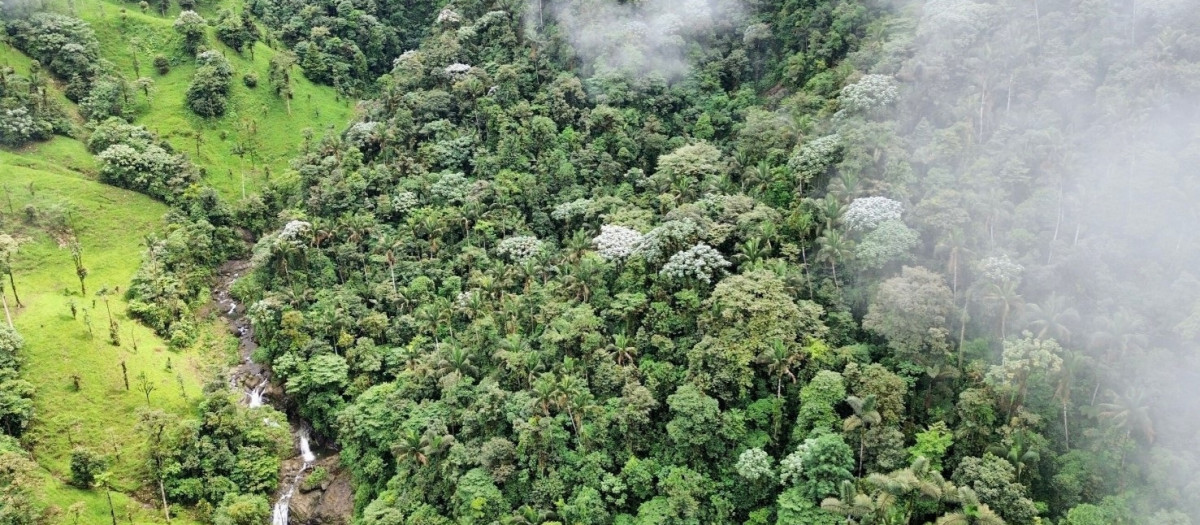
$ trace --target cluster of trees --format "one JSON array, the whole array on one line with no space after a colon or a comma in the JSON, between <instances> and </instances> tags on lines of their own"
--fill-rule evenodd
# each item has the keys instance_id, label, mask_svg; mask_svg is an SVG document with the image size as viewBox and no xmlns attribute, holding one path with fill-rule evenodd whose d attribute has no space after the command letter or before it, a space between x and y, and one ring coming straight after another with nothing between
<instances>
[{"instance_id":1,"label":"cluster of trees","mask_svg":"<svg viewBox=\"0 0 1200 525\"><path fill-rule=\"evenodd\" d=\"M1192 19L1144 15L1131 30L1107 4L1089 15L1070 15L1066 4L1041 5L1032 25L1022 3L957 1L918 20L858 2L760 2L735 34L716 30L689 35L691 74L682 82L604 73L580 79L568 37L545 5L543 30L527 34L529 12L501 2L460 2L440 13L420 47L396 58L359 123L310 147L296 163L299 184L275 186L267 195L280 229L261 238L254 252L259 269L241 288L266 358L305 418L342 445L342 459L355 473L362 521L376 524L476 522L533 523L968 523L1187 523L1194 480L1162 463L1193 464L1192 451L1168 445L1143 391L1103 371L1141 369L1150 355L1172 361L1172 334L1187 333L1186 304L1151 328L1147 315L1195 257L1195 244L1169 235L1174 261L1154 268L1153 285L1116 301L1104 287L1131 291L1142 283L1118 277L1137 250L1131 228L1115 229L1068 201L1071 152L1084 149L1051 131L1021 132L1023 120L1093 107L1063 104L1054 86L1033 82L1077 52L1108 53L1088 75L1106 101L1135 96L1139 68L1152 66L1165 92L1194 85L1190 40L1152 57L1124 58ZM1181 140L1144 144L1159 159L1180 157ZM1092 257L1088 249L1126 245L1122 256ZM1109 114L1096 111L1062 116L1077 124ZM1175 439L1195 434L1192 425L1176 423ZM1031 41L1022 47L1000 46L1019 34Z\"/></svg>"},{"instance_id":2,"label":"cluster of trees","mask_svg":"<svg viewBox=\"0 0 1200 525\"><path fill-rule=\"evenodd\" d=\"M687 73L672 83L660 74L591 67L576 47L580 25L559 15L597 8L600 0L253 3L248 8L297 53L272 60L271 85L286 98L293 60L314 80L372 93L359 118L341 133L306 142L291 176L276 180L263 194L229 206L210 191L153 178L155 138L115 120L92 136L108 178L172 202L167 235L153 241L130 292L132 312L180 346L189 343L191 309L216 263L241 253L239 226L256 235L255 270L236 285L261 345L255 359L269 363L300 415L341 447L341 461L354 474L358 520L371 525L475 523L657 524L930 523L1188 524L1196 516L1196 417L1166 417L1158 399L1193 399L1195 358L1182 351L1200 335L1199 245L1189 231L1196 192L1185 167L1193 152L1200 49L1187 30L1200 24L1200 9L1177 2L1142 8L1117 2L952 0L917 14L890 11L873 2L762 0L728 21L674 33L686 49ZM152 435L150 458L163 499L211 508L214 522L262 515L284 440L216 394L203 402L197 420ZM206 79L195 98L227 94L231 73L213 52L202 52ZM217 25L222 41L246 43L251 23L227 13ZM193 13L176 24L193 52L202 50L206 23Z\"/></svg>"},{"instance_id":3,"label":"cluster of trees","mask_svg":"<svg viewBox=\"0 0 1200 525\"><path fill-rule=\"evenodd\" d=\"M165 141L161 141L142 126L128 124L125 120L114 117L99 123L88 141L89 150L96 154L100 167L100 180L109 184L134 190L172 203L183 198L184 191L196 184L199 179L199 172L184 155L175 153L172 147Z\"/></svg>"},{"instance_id":4,"label":"cluster of trees","mask_svg":"<svg viewBox=\"0 0 1200 525\"><path fill-rule=\"evenodd\" d=\"M0 324L0 523L19 525L33 525L41 522L42 513L38 490L37 467L26 451L21 448L18 440L32 419L34 412L33 400L34 386L20 377L21 352L24 342L20 335L7 324Z\"/></svg>"},{"instance_id":5,"label":"cluster of trees","mask_svg":"<svg viewBox=\"0 0 1200 525\"><path fill-rule=\"evenodd\" d=\"M147 411L141 415L139 425L146 437L148 473L164 501L174 504L195 505L204 520L218 524L265 523L270 515L267 500L279 485L281 458L292 449L292 441L285 416L269 407L251 409L237 404L221 380L205 390L205 397L199 402L194 418L176 419L161 411Z\"/></svg>"},{"instance_id":6,"label":"cluster of trees","mask_svg":"<svg viewBox=\"0 0 1200 525\"><path fill-rule=\"evenodd\" d=\"M61 107L49 96L46 77L42 74L40 64L35 62L28 76L18 74L10 67L0 68L0 144L8 146L19 146L29 142L46 140L55 134L65 134L70 131L70 123Z\"/></svg>"},{"instance_id":7,"label":"cluster of trees","mask_svg":"<svg viewBox=\"0 0 1200 525\"><path fill-rule=\"evenodd\" d=\"M315 2L303 0L261 1L248 2L248 10L258 16L298 57L307 77L315 82L336 86L343 90L356 92L369 86L376 77L390 70L392 59L404 51L416 47L444 2L437 1L415 2L400 0L372 1L346 1L324 0Z\"/></svg>"},{"instance_id":8,"label":"cluster of trees","mask_svg":"<svg viewBox=\"0 0 1200 525\"><path fill-rule=\"evenodd\" d=\"M224 115L227 109L229 92L232 86L233 70L227 59L218 52L209 50L197 55L196 60L198 66L191 83L186 94L188 107L198 115L205 117L218 117Z\"/></svg>"}]
</instances>

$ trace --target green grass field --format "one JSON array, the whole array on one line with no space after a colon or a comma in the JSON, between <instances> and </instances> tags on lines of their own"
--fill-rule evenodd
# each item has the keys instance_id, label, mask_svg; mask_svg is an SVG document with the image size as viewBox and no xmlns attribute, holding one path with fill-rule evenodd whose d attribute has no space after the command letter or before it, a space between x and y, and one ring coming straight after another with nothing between
<instances>
[{"instance_id":1,"label":"green grass field","mask_svg":"<svg viewBox=\"0 0 1200 525\"><path fill-rule=\"evenodd\" d=\"M289 113L287 103L275 94L268 81L269 60L276 52L261 41L241 54L221 43L210 29L208 46L223 53L235 70L228 112L222 118L206 119L195 115L186 106L185 94L195 70L194 60L182 49L182 40L172 27L177 10L162 18L152 9L143 14L135 2L110 2L102 0L74 0L74 12L93 27L101 44L101 55L129 80L142 76L153 79L155 83L148 96L137 94L138 117L134 121L160 134L206 171L206 182L232 200L257 192L269 178L283 174L303 143L303 130L310 128L318 139L325 130L340 131L354 113L353 101L343 98L339 101L334 88L309 83L297 66L292 73L294 95ZM241 10L239 0L201 2L200 13L212 22L221 9ZM172 61L171 72L159 76L151 64L158 53ZM253 72L259 80L257 88L247 88L242 81L243 74ZM60 11L68 11L66 0L52 0L50 5ZM249 153L236 154L239 145Z\"/></svg>"},{"instance_id":2,"label":"green grass field","mask_svg":"<svg viewBox=\"0 0 1200 525\"><path fill-rule=\"evenodd\" d=\"M131 493L140 487L142 437L135 430L138 412L147 406L145 394L139 390L141 373L152 387L149 406L177 414L186 413L200 393L204 363L221 357L219 352L171 352L150 330L126 318L124 298L114 292L108 303L120 326L121 347L109 343L105 303L94 294L103 287L124 289L139 265L143 235L161 227L165 206L142 195L100 184L87 175L93 160L81 143L72 139L59 138L19 152L0 151L2 230L18 237L22 243L15 267L17 289L24 306L14 312L16 328L26 340L23 375L37 387L35 422L25 437L45 475L45 502L65 509L78 500L88 507L80 523L102 523L108 520L108 505L102 491L83 491L68 486L70 451L78 444L110 455L118 490ZM73 223L88 271L88 295L82 295L61 223ZM121 494L114 494L114 502L121 517L133 510L135 523L153 523L157 514ZM126 363L131 389L126 391L120 363ZM36 210L37 220L29 220L28 206ZM75 303L78 315L72 317L70 304ZM80 390L74 388L74 377L79 377ZM17 306L10 292L9 305Z\"/></svg>"}]
</instances>

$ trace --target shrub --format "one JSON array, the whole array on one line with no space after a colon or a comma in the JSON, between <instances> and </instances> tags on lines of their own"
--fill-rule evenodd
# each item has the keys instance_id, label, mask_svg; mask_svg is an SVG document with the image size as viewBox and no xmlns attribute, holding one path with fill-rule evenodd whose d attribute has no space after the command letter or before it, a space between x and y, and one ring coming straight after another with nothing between
<instances>
[{"instance_id":1,"label":"shrub","mask_svg":"<svg viewBox=\"0 0 1200 525\"><path fill-rule=\"evenodd\" d=\"M107 462L104 457L89 449L81 448L77 448L72 451L70 465L71 479L71 483L76 486L82 488L90 488L94 482L97 475L104 471Z\"/></svg>"},{"instance_id":2,"label":"shrub","mask_svg":"<svg viewBox=\"0 0 1200 525\"><path fill-rule=\"evenodd\" d=\"M258 76L254 73L248 73L242 76L243 83L246 87L251 88L255 88L258 84Z\"/></svg>"},{"instance_id":3,"label":"shrub","mask_svg":"<svg viewBox=\"0 0 1200 525\"><path fill-rule=\"evenodd\" d=\"M155 56L153 60L153 64L156 71L161 75L166 75L170 70L170 63L168 59L160 54Z\"/></svg>"}]
</instances>

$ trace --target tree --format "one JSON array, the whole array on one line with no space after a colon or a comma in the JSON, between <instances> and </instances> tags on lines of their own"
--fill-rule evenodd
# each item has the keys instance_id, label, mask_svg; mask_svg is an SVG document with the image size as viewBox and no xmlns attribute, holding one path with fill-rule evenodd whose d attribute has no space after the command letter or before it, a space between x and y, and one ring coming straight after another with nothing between
<instances>
[{"instance_id":1,"label":"tree","mask_svg":"<svg viewBox=\"0 0 1200 525\"><path fill-rule=\"evenodd\" d=\"M204 41L207 25L206 20L194 11L190 10L184 10L178 16L174 22L173 26L175 30L183 36L185 49L189 54L195 54Z\"/></svg>"},{"instance_id":2,"label":"tree","mask_svg":"<svg viewBox=\"0 0 1200 525\"><path fill-rule=\"evenodd\" d=\"M78 241L73 239L70 244L71 255L74 263L76 275L79 281L81 289L81 295L86 296L87 294L85 280L88 274L88 269L83 265L82 256L82 246Z\"/></svg>"},{"instance_id":3,"label":"tree","mask_svg":"<svg viewBox=\"0 0 1200 525\"><path fill-rule=\"evenodd\" d=\"M857 430L859 431L860 447L858 458L858 472L861 477L863 460L865 453L865 434L868 428L878 424L882 421L880 413L876 408L877 400L874 395L869 395L864 398L850 396L846 398L847 405L851 407L853 413L844 420L843 431L848 433Z\"/></svg>"},{"instance_id":4,"label":"tree","mask_svg":"<svg viewBox=\"0 0 1200 525\"><path fill-rule=\"evenodd\" d=\"M985 454L982 458L974 457L965 457L953 473L952 479L959 487L971 489L981 503L987 505L1009 523L1031 523L1037 514L1037 510L1033 502L1025 496L1025 488L1016 481L1015 469L1008 461L991 454Z\"/></svg>"},{"instance_id":5,"label":"tree","mask_svg":"<svg viewBox=\"0 0 1200 525\"><path fill-rule=\"evenodd\" d=\"M266 498L260 495L249 494L243 495L227 494L213 514L212 521L213 525L256 525L269 522L271 514L270 506Z\"/></svg>"},{"instance_id":6,"label":"tree","mask_svg":"<svg viewBox=\"0 0 1200 525\"><path fill-rule=\"evenodd\" d=\"M148 408L150 405L150 394L156 389L156 385L150 379L145 372L140 372L137 378L138 384L138 388L144 395Z\"/></svg>"},{"instance_id":7,"label":"tree","mask_svg":"<svg viewBox=\"0 0 1200 525\"><path fill-rule=\"evenodd\" d=\"M295 64L297 59L294 53L284 50L273 55L269 62L268 79L273 88L276 95L284 99L287 109L288 114L291 115L291 109L290 102L293 96L291 80L291 69Z\"/></svg>"},{"instance_id":8,"label":"tree","mask_svg":"<svg viewBox=\"0 0 1200 525\"><path fill-rule=\"evenodd\" d=\"M705 338L688 352L689 372L698 384L718 397L727 400L737 398L751 385L755 374L751 365L763 355L769 356L778 350L781 361L770 372L779 389L785 368L789 368L800 352L800 342L804 340L818 340L825 336L827 329L820 318L825 311L814 303L804 301L802 307L789 297L781 280L770 271L758 270L747 274L731 276L718 283L709 299L705 303L705 313L701 314L700 325L704 327Z\"/></svg>"},{"instance_id":9,"label":"tree","mask_svg":"<svg viewBox=\"0 0 1200 525\"><path fill-rule=\"evenodd\" d=\"M838 433L822 432L807 439L785 460L781 475L790 483L800 489L803 494L812 501L818 501L823 498L836 495L843 481L851 480L853 476L851 471L854 467L854 453ZM798 468L789 466L795 464ZM789 472L789 468L796 469Z\"/></svg>"},{"instance_id":10,"label":"tree","mask_svg":"<svg viewBox=\"0 0 1200 525\"><path fill-rule=\"evenodd\" d=\"M1062 367L1063 361L1060 355L1063 350L1054 339L1035 339L1030 332L1025 332L1023 338L1005 340L1001 364L993 366L987 376L988 382L1007 395L1011 414L1015 414L1018 408L1023 404L1031 378L1049 378L1059 373Z\"/></svg>"},{"instance_id":11,"label":"tree","mask_svg":"<svg viewBox=\"0 0 1200 525\"><path fill-rule=\"evenodd\" d=\"M198 115L205 117L217 117L225 114L227 107L227 98L231 87L232 77L232 69L225 57L214 51L206 51L197 57L198 66L186 95L189 108Z\"/></svg>"},{"instance_id":12,"label":"tree","mask_svg":"<svg viewBox=\"0 0 1200 525\"><path fill-rule=\"evenodd\" d=\"M683 451L687 451L689 457L699 459L715 456L714 451L718 444L718 437L712 430L720 427L722 421L720 408L716 399L709 397L692 385L682 385L667 400L672 418L666 425L667 437Z\"/></svg>"},{"instance_id":13,"label":"tree","mask_svg":"<svg viewBox=\"0 0 1200 525\"><path fill-rule=\"evenodd\" d=\"M92 487L96 482L98 477L107 467L108 462L103 456L89 449L79 447L72 450L70 463L71 481L77 487L86 489Z\"/></svg>"},{"instance_id":14,"label":"tree","mask_svg":"<svg viewBox=\"0 0 1200 525\"><path fill-rule=\"evenodd\" d=\"M949 349L946 345L946 321L954 306L952 293L941 276L922 267L904 267L900 276L889 279L881 284L870 303L867 314L863 319L863 327L886 337L889 346L900 358L925 366L942 363L948 356Z\"/></svg>"},{"instance_id":15,"label":"tree","mask_svg":"<svg viewBox=\"0 0 1200 525\"><path fill-rule=\"evenodd\" d=\"M18 309L23 306L17 291L14 278L14 259L19 250L19 243L10 235L0 233L0 273L7 274L9 282Z\"/></svg>"},{"instance_id":16,"label":"tree","mask_svg":"<svg viewBox=\"0 0 1200 525\"><path fill-rule=\"evenodd\" d=\"M35 525L40 523L39 495L36 490L37 484L36 466L16 444L9 445L3 441L0 441L0 523L15 525ZM0 440L8 440L6 436L0 435Z\"/></svg>"}]
</instances>

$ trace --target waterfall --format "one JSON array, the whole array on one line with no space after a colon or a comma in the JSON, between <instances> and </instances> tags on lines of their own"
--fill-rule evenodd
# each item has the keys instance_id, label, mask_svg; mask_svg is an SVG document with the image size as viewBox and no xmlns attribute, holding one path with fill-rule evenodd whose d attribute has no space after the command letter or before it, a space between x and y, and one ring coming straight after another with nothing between
<instances>
[{"instance_id":1,"label":"waterfall","mask_svg":"<svg viewBox=\"0 0 1200 525\"><path fill-rule=\"evenodd\" d=\"M249 398L248 407L253 408L258 407L263 405L263 398L265 390L269 383L265 378L261 383L248 392L248 400Z\"/></svg>"},{"instance_id":2,"label":"waterfall","mask_svg":"<svg viewBox=\"0 0 1200 525\"><path fill-rule=\"evenodd\" d=\"M273 507L271 525L288 525L288 518L290 501L305 472L309 469L316 458L310 447L308 429L303 427L297 432L299 443L299 450L304 463Z\"/></svg>"},{"instance_id":3,"label":"waterfall","mask_svg":"<svg viewBox=\"0 0 1200 525\"><path fill-rule=\"evenodd\" d=\"M301 430L299 433L299 447L305 466L309 465L316 460L315 454L311 450L309 442L308 430Z\"/></svg>"}]
</instances>

